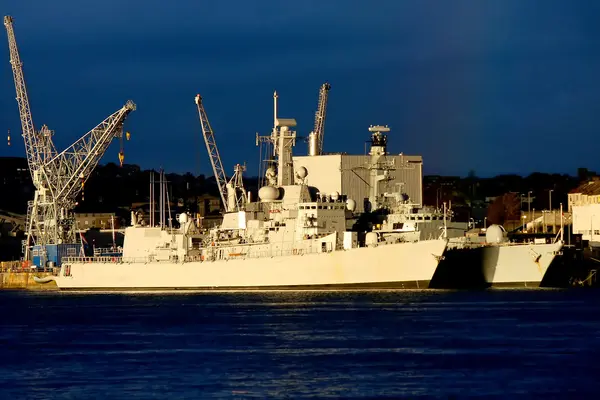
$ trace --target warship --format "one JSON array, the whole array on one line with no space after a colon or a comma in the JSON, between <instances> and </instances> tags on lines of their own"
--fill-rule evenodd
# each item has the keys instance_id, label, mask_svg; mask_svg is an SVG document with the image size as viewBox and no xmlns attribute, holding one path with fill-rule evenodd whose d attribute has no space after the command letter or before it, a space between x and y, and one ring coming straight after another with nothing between
<instances>
[{"instance_id":1,"label":"warship","mask_svg":"<svg viewBox=\"0 0 600 400\"><path fill-rule=\"evenodd\" d=\"M293 165L292 152L296 139L296 120L277 118L277 93L274 93L274 126L270 135L264 139L272 145L276 161L265 170L266 184L259 189L257 201L253 201L234 176L227 186L226 208L221 225L206 232L200 230L197 223L186 213L178 215L179 228L168 227L162 217L160 226L143 225L132 212L132 224L125 230L122 257L65 257L56 276L36 279L40 283L52 281L62 290L249 290L388 288L427 288L447 247L447 239L441 236L430 240L423 240L417 236L390 239L371 231L359 236L359 232L346 230L346 221L356 207L355 201L338 192L324 194L307 184L308 168ZM196 102L200 106L201 98L197 95ZM200 111L201 123L205 116Z\"/></svg>"},{"instance_id":2,"label":"warship","mask_svg":"<svg viewBox=\"0 0 600 400\"><path fill-rule=\"evenodd\" d=\"M363 214L357 224L376 234L380 241L391 243L399 241L425 240L441 237L448 239L448 247L428 287L449 289L470 288L562 286L561 274L553 274L553 265L558 265L564 243L558 235L552 240L541 239L524 242L516 242L508 240L506 231L499 225L492 225L486 229L484 240L466 234L470 224L452 220L453 212L446 209L446 202L441 210L431 207L424 207L411 201L407 194L402 192L402 184L396 184L397 190L385 191L380 190L380 183L392 180L391 171L395 166L388 164L386 147L388 126L372 126L370 159L366 168L369 172L369 212Z\"/></svg>"},{"instance_id":3,"label":"warship","mask_svg":"<svg viewBox=\"0 0 600 400\"><path fill-rule=\"evenodd\" d=\"M559 235L552 240L544 239L535 239L519 242L509 240L503 227L499 225L492 225L486 228L484 240L480 241L479 236L474 240L466 236L462 238L453 238L449 240L448 248L443 261L440 265L433 280L434 286L444 288L475 288L498 287L502 288L519 287L561 287L565 285L560 272L562 252L565 243Z\"/></svg>"},{"instance_id":4,"label":"warship","mask_svg":"<svg viewBox=\"0 0 600 400\"><path fill-rule=\"evenodd\" d=\"M395 200L381 207L376 215L380 218L371 231L377 233L381 240L390 242L401 238L405 240L421 240L438 235L448 238L448 247L429 285L430 288L453 289L499 287L562 287L566 285L560 263L564 241L557 236L554 240L541 239L518 242L509 240L503 226L493 225L487 227L483 241L466 235L468 223L450 221L451 213L446 210L442 212L426 207L420 208L413 204L402 201L399 192L385 196Z\"/></svg>"}]
</instances>

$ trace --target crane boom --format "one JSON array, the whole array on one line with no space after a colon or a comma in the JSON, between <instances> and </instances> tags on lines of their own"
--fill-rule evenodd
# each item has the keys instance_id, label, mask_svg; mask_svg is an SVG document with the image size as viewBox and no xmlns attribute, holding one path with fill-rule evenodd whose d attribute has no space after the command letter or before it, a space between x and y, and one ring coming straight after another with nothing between
<instances>
[{"instance_id":1,"label":"crane boom","mask_svg":"<svg viewBox=\"0 0 600 400\"><path fill-rule=\"evenodd\" d=\"M324 83L320 88L318 109L315 116L315 124L314 131L318 134L319 140L319 154L323 154L324 125L325 126L326 111L328 98L328 93L331 87L330 83Z\"/></svg>"},{"instance_id":2,"label":"crane boom","mask_svg":"<svg viewBox=\"0 0 600 400\"><path fill-rule=\"evenodd\" d=\"M31 171L36 170L41 163L40 155L36 150L38 147L38 137L34 127L28 97L22 66L13 27L13 18L10 16L4 16L4 24L6 28L8 39L10 57L10 61L12 68L16 91L16 98L18 105L21 120L22 130L22 135L24 139L28 163Z\"/></svg>"},{"instance_id":3,"label":"crane boom","mask_svg":"<svg viewBox=\"0 0 600 400\"><path fill-rule=\"evenodd\" d=\"M195 98L195 102L197 106L204 139L219 191L225 209L228 210L227 191L227 181L215 139L214 134L208 119L206 112L202 103L202 97L198 93Z\"/></svg>"},{"instance_id":4,"label":"crane boom","mask_svg":"<svg viewBox=\"0 0 600 400\"><path fill-rule=\"evenodd\" d=\"M123 134L123 123L130 112L136 110L136 106L130 99L122 108L112 114L90 131L66 149L49 161L48 165L53 174L57 178L55 191L57 197L75 199L81 190L81 183L86 180L108 148L114 138Z\"/></svg>"},{"instance_id":5,"label":"crane boom","mask_svg":"<svg viewBox=\"0 0 600 400\"><path fill-rule=\"evenodd\" d=\"M325 122L328 94L331 87L330 83L325 83L320 87L318 105L315 117L314 129L309 136L309 155L321 155L323 151L324 126Z\"/></svg>"}]
</instances>

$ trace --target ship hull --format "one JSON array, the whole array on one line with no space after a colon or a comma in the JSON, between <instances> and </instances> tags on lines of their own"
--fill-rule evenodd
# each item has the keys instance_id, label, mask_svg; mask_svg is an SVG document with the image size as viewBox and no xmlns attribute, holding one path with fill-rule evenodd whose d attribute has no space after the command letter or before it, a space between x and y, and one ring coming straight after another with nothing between
<instances>
[{"instance_id":1,"label":"ship hull","mask_svg":"<svg viewBox=\"0 0 600 400\"><path fill-rule=\"evenodd\" d=\"M172 262L124 263L98 262L84 263L73 262L65 263L61 268L59 276L55 277L57 286L62 290L113 290L117 291L142 290L317 290L387 288L427 288L445 251L447 244L446 240L430 240L413 243L401 243L301 255L176 263Z\"/></svg>"},{"instance_id":2,"label":"ship hull","mask_svg":"<svg viewBox=\"0 0 600 400\"><path fill-rule=\"evenodd\" d=\"M530 287L548 287L561 286L559 282L550 279L552 267L556 262L561 252L563 244L559 242L550 244L514 244L498 246L492 245L473 245L463 248L449 248L431 283L431 287L446 288L470 288L493 287L507 288Z\"/></svg>"}]
</instances>

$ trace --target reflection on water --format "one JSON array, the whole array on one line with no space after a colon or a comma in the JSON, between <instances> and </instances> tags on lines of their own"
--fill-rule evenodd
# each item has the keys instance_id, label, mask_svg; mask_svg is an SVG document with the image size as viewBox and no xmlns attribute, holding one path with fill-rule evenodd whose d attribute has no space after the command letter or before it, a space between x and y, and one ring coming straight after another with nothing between
<instances>
[{"instance_id":1,"label":"reflection on water","mask_svg":"<svg viewBox=\"0 0 600 400\"><path fill-rule=\"evenodd\" d=\"M432 396L442 398L476 395L483 397L589 397L597 391L595 380L600 371L597 360L600 352L600 292L593 290L495 290L475 292L427 291L195 293L110 294L52 293L0 293L0 310L3 317L0 333L0 396L8 398L237 398L366 397L411 398Z\"/></svg>"}]
</instances>

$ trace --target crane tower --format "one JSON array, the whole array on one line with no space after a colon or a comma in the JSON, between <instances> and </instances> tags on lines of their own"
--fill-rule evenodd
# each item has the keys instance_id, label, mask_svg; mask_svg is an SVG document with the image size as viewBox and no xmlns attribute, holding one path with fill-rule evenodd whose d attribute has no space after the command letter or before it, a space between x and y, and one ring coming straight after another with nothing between
<instances>
[{"instance_id":1,"label":"crane tower","mask_svg":"<svg viewBox=\"0 0 600 400\"><path fill-rule=\"evenodd\" d=\"M234 169L234 175L228 183L216 143L215 136L207 116L200 94L197 94L195 98L204 139L219 191L221 199L227 212L239 211L243 210L247 202L247 195L243 187L242 176L245 167L237 164Z\"/></svg>"},{"instance_id":2,"label":"crane tower","mask_svg":"<svg viewBox=\"0 0 600 400\"><path fill-rule=\"evenodd\" d=\"M324 126L325 122L328 94L331 87L330 83L324 83L321 87L319 93L319 97L317 110L315 114L314 130L309 135L309 147L308 152L310 156L321 155L323 151Z\"/></svg>"},{"instance_id":3,"label":"crane tower","mask_svg":"<svg viewBox=\"0 0 600 400\"><path fill-rule=\"evenodd\" d=\"M130 112L136 109L135 104L130 100L120 109L109 116L70 146L61 152L57 151L52 140L53 132L45 125L37 132L34 126L23 71L13 28L13 18L5 15L4 22L7 32L10 56L22 129L28 163L35 189L34 199L28 203L25 250L25 258L29 260L29 249L32 244L42 246L66 243L75 243L74 217L72 211L76 204L76 200L90 174L106 151L112 140L123 136L123 123Z\"/></svg>"}]
</instances>

